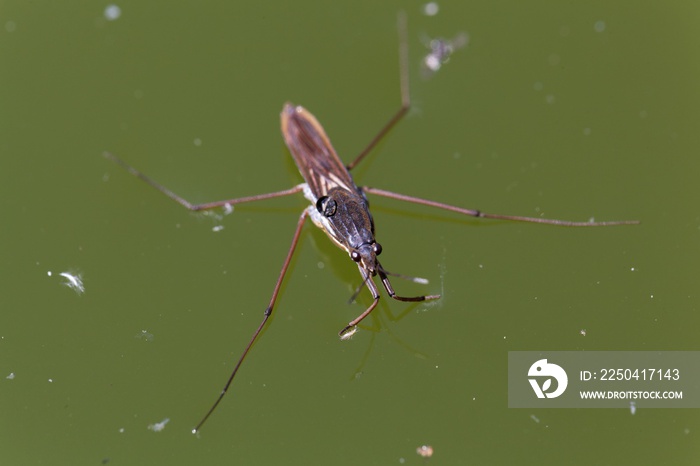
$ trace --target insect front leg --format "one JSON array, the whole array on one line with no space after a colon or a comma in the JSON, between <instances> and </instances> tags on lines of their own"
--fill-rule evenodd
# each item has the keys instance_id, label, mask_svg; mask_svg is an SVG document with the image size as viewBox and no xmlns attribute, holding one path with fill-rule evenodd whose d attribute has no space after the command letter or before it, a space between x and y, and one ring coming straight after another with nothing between
<instances>
[{"instance_id":1,"label":"insect front leg","mask_svg":"<svg viewBox=\"0 0 700 466\"><path fill-rule=\"evenodd\" d=\"M439 299L442 295L423 295L411 297L406 297L398 296L395 292L387 276L386 272L380 269L378 273L387 292L391 298L399 301L408 302L418 302Z\"/></svg>"},{"instance_id":2,"label":"insect front leg","mask_svg":"<svg viewBox=\"0 0 700 466\"><path fill-rule=\"evenodd\" d=\"M341 340L348 340L356 331L356 326L365 318L370 314L377 305L380 299L380 295L375 283L373 282L372 278L364 269L360 267L360 272L363 277L363 281L367 286L374 300L366 310L342 329L339 333Z\"/></svg>"}]
</instances>

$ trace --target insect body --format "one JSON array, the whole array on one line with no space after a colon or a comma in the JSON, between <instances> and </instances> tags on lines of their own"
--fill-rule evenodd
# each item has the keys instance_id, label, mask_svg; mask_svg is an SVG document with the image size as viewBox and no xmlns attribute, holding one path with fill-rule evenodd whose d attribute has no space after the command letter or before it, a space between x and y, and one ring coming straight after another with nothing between
<instances>
[{"instance_id":1,"label":"insect body","mask_svg":"<svg viewBox=\"0 0 700 466\"><path fill-rule=\"evenodd\" d=\"M380 293L373 279L377 276L390 297L396 300L413 302L437 299L439 295L401 297L394 292L386 271L377 259L383 249L375 239L374 224L366 195L371 194L441 209L467 216L565 226L608 226L640 223L636 221L581 222L495 214L491 214L366 186L360 187L355 184L350 172L402 118L410 107L408 85L407 52L404 15L399 15L401 82L402 106L360 154L348 165L343 164L333 148L327 135L315 117L301 106L285 103L281 116L281 129L286 143L305 182L285 190L201 204L194 204L159 184L109 152L103 155L189 210L198 211L221 207L229 209L234 205L286 196L302 192L311 204L300 215L289 248L261 322L253 334L214 404L193 430L196 434L223 398L250 349L270 317L307 217L318 227L357 264L362 280L372 295L373 301L366 309L339 332L341 339L348 339L355 331L356 327L378 304Z\"/></svg>"},{"instance_id":2,"label":"insect body","mask_svg":"<svg viewBox=\"0 0 700 466\"><path fill-rule=\"evenodd\" d=\"M349 337L353 328L375 308L380 296L372 277L379 276L390 297L403 301L421 301L439 298L439 295L408 297L397 296L393 290L386 273L377 259L382 250L381 245L374 238L374 224L367 199L362 189L356 186L348 170L338 157L322 127L313 115L302 107L286 103L281 115L281 128L288 147L306 183L303 189L305 197L312 203L305 211L316 226L323 230L336 245L347 252L352 260L357 263L363 281L368 287L374 299L373 303L359 316L339 332L342 339Z\"/></svg>"}]
</instances>

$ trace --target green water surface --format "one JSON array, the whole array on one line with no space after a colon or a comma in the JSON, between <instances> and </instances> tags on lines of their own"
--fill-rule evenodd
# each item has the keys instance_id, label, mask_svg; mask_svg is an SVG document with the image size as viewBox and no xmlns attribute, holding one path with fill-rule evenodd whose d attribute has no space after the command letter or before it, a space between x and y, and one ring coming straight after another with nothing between
<instances>
[{"instance_id":1,"label":"green water surface","mask_svg":"<svg viewBox=\"0 0 700 466\"><path fill-rule=\"evenodd\" d=\"M9 465L298 464L368 465L571 464L698 464L700 419L693 409L581 410L523 410L507 408L507 352L521 350L697 350L700 217L697 213L699 160L700 5L687 1L628 4L601 1L531 2L441 1L438 15L425 16L421 2L144 2L120 1L121 17L105 19L106 2L0 2L0 242L0 463ZM637 227L578 229L474 220L381 198L371 198L384 265L390 271L429 278L428 286L393 279L401 294L442 293L438 303L414 305L384 300L350 342L340 342L336 333L371 302L366 290L355 305L346 304L360 279L354 264L309 223L305 229L270 324L254 348L221 406L197 437L189 433L213 401L264 312L304 201L301 195L238 208L226 216L192 214L100 156L109 149L194 203L285 189L301 182L280 135L279 113L285 100L304 105L319 118L344 161L359 153L399 105L397 13L402 8L408 14L412 112L353 173L359 183L490 212L581 220L641 219ZM420 75L426 37L453 36L466 31L471 41L429 80ZM83 277L84 294L65 286L62 271ZM416 448L427 443L436 451L428 461L416 455ZM160 433L148 428L169 419Z\"/></svg>"}]
</instances>

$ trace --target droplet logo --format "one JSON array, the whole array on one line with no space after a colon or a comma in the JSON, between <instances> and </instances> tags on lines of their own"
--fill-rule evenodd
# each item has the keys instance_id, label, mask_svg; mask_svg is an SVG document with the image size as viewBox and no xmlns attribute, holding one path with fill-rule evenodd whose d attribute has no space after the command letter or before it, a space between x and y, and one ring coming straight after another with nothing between
<instances>
[{"instance_id":1,"label":"droplet logo","mask_svg":"<svg viewBox=\"0 0 700 466\"><path fill-rule=\"evenodd\" d=\"M529 382L538 398L555 398L560 396L565 391L568 384L568 378L566 373L563 368L555 364L548 363L546 359L542 359L535 362L530 368L528 372ZM556 389L550 392L549 390L552 388L552 379L556 380Z\"/></svg>"}]
</instances>

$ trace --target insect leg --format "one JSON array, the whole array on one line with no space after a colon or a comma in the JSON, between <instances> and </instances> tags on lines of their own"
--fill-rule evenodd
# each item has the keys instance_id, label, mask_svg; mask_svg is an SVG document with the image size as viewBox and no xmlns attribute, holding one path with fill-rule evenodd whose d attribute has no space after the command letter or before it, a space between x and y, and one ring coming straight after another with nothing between
<instances>
[{"instance_id":1,"label":"insect leg","mask_svg":"<svg viewBox=\"0 0 700 466\"><path fill-rule=\"evenodd\" d=\"M346 165L346 169L350 170L358 164L405 115L408 111L410 107L409 82L408 57L407 21L405 11L400 11L398 15L399 50L400 72L401 104L400 108L385 125L358 156L353 161Z\"/></svg>"},{"instance_id":2,"label":"insect leg","mask_svg":"<svg viewBox=\"0 0 700 466\"><path fill-rule=\"evenodd\" d=\"M420 277L409 276L407 275L390 272L386 270L382 271L387 275L396 277L417 283L425 285L429 283L428 279ZM349 304L355 301L355 300L365 285L366 280L364 280L356 289L351 296L348 301Z\"/></svg>"},{"instance_id":3,"label":"insect leg","mask_svg":"<svg viewBox=\"0 0 700 466\"><path fill-rule=\"evenodd\" d=\"M130 173L148 184L189 210L194 211L198 211L211 209L228 205L232 205L290 195L303 191L304 183L289 189L280 191L238 198L199 204L193 204L155 181L128 164L113 154L105 151L102 156L118 164Z\"/></svg>"},{"instance_id":4,"label":"insect leg","mask_svg":"<svg viewBox=\"0 0 700 466\"><path fill-rule=\"evenodd\" d=\"M366 317L368 316L377 305L380 299L380 295L376 285L364 269L360 268L361 275L363 276L363 281L367 286L373 298L373 301L367 309L355 319L348 323L339 333L341 340L349 339L355 331L355 327Z\"/></svg>"},{"instance_id":5,"label":"insect leg","mask_svg":"<svg viewBox=\"0 0 700 466\"><path fill-rule=\"evenodd\" d=\"M437 208L473 217L525 222L545 224L573 227L593 227L602 226L633 225L641 223L636 220L593 222L581 222L553 219L495 214L491 214L475 210L463 208L434 201L414 197L380 189L365 186L361 188L364 192L389 198Z\"/></svg>"},{"instance_id":6,"label":"insect leg","mask_svg":"<svg viewBox=\"0 0 700 466\"><path fill-rule=\"evenodd\" d=\"M418 302L430 300L439 299L441 295L424 295L412 297L406 297L398 296L393 289L385 271L380 269L377 272L381 279L383 285L391 298L399 301L410 302Z\"/></svg>"},{"instance_id":7,"label":"insect leg","mask_svg":"<svg viewBox=\"0 0 700 466\"><path fill-rule=\"evenodd\" d=\"M242 363L252 347L258 336L263 329L271 314L279 293L283 280L288 269L295 250L298 243L304 222L308 214L306 208L299 218L293 237L292 242L282 267L276 283L269 303L264 312L264 317L244 350L219 396L206 414L193 430L192 433L196 434L214 411L220 403L230 386Z\"/></svg>"}]
</instances>

